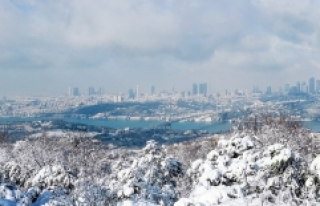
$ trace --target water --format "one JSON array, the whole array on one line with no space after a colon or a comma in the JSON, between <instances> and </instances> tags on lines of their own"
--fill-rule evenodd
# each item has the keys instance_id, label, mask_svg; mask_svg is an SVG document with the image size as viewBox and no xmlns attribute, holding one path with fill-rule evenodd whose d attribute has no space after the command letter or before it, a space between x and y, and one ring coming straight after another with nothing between
<instances>
[{"instance_id":1,"label":"water","mask_svg":"<svg viewBox=\"0 0 320 206\"><path fill-rule=\"evenodd\" d=\"M77 119L67 118L62 120L73 123L79 123L88 125L99 126L104 126L118 129L122 129L127 127L132 128L151 128L162 123L158 121L149 121L139 120L135 121L119 120L108 120L86 119ZM178 130L205 130L211 133L214 133L226 131L231 128L231 124L228 122L196 122L188 121L186 122L176 122L172 123L171 128ZM6 118L0 117L0 122L8 122L31 121L35 121L44 120L44 118L28 118L30 117L25 118L11 117ZM47 117L45 120L49 120Z\"/></svg>"},{"instance_id":2,"label":"water","mask_svg":"<svg viewBox=\"0 0 320 206\"><path fill-rule=\"evenodd\" d=\"M118 120L101 120L81 119L67 119L65 120L71 122L76 123L80 123L89 125L100 126L106 126L119 129L127 127L132 128L151 128L162 123L163 122L155 121L146 121L140 120L136 121ZM209 122L211 123L203 122L194 122L188 121L190 122L176 122L172 123L171 127L172 129L183 130L208 130L206 131L213 133L211 132L217 133L215 132L225 131L229 130L231 128L231 124L228 122Z\"/></svg>"},{"instance_id":3,"label":"water","mask_svg":"<svg viewBox=\"0 0 320 206\"><path fill-rule=\"evenodd\" d=\"M208 122L210 123L204 122L177 122L172 125L172 128L175 129L185 130L192 129L201 130L205 130L211 133L223 132L228 130L232 128L231 127L232 125L228 122Z\"/></svg>"},{"instance_id":4,"label":"water","mask_svg":"<svg viewBox=\"0 0 320 206\"><path fill-rule=\"evenodd\" d=\"M127 127L132 128L151 128L161 123L162 122L156 121L148 121L140 120L136 121L118 120L111 120L83 119L79 119L65 118L64 121L75 123L80 123L88 125L99 126L103 126L110 127L118 129L122 129ZM209 132L214 133L222 131L226 131L231 128L231 124L228 122L196 122L176 122L171 125L171 129L186 130L206 130ZM0 117L0 122L9 122L30 121L34 121L43 120L44 118L28 117L24 118L14 117ZM304 121L303 124L306 128L310 129L313 132L320 132L320 121ZM47 120L50 118L45 118Z\"/></svg>"}]
</instances>

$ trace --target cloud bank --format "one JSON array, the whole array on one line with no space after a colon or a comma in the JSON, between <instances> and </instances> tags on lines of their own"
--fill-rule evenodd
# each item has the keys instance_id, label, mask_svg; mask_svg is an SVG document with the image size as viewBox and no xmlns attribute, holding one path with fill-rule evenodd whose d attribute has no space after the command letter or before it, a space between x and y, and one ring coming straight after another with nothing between
<instances>
[{"instance_id":1,"label":"cloud bank","mask_svg":"<svg viewBox=\"0 0 320 206\"><path fill-rule=\"evenodd\" d=\"M254 84L279 86L288 81L306 80L312 76L320 78L319 44L320 40L320 25L317 21L320 17L320 2L312 0L301 1L295 0L279 1L275 0L215 1L174 1L170 0L156 1L139 0L135 1L124 0L114 1L75 1L5 0L0 2L0 81L1 87L0 94L9 93L27 93L48 92L65 93L68 86L78 86L83 89L89 86L103 86L108 92L121 92L138 84L148 92L151 84L158 88L169 89L172 85L181 90L190 90L192 82L208 82L210 91L220 91L226 89L250 89Z\"/></svg>"}]
</instances>

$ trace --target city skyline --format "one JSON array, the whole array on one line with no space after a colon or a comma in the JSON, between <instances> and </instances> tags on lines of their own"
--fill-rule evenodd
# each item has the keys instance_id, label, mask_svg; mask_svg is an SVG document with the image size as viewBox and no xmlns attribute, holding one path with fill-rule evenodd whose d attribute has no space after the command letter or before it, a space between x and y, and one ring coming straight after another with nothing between
<instances>
[{"instance_id":1,"label":"city skyline","mask_svg":"<svg viewBox=\"0 0 320 206\"><path fill-rule=\"evenodd\" d=\"M315 77L311 77L307 79L288 82L282 82L279 87L274 85L262 86L258 84L251 85L251 88L243 88L223 89L219 91L214 91L207 88L211 86L206 82L200 82L189 84L189 88L183 89L176 89L175 85L171 85L171 88L166 89L158 87L158 85L149 85L145 87L139 87L139 85L132 86L123 90L113 91L107 90L102 86L88 86L80 87L76 85L72 87L65 88L65 90L57 94L34 94L29 96L44 96L49 95L49 96L62 95L74 96L87 95L89 96L96 95L112 94L119 95L126 95L133 99L138 94L146 94L150 95L164 93L184 93L190 95L222 94L227 92L228 93L237 93L241 94L248 93L257 93L266 94L279 93L279 92L283 94L288 93L301 93L320 94L320 78ZM1 95L4 97L13 97L18 95ZM22 96L28 96L30 95L19 95Z\"/></svg>"},{"instance_id":2,"label":"city skyline","mask_svg":"<svg viewBox=\"0 0 320 206\"><path fill-rule=\"evenodd\" d=\"M93 2L63 1L46 2L35 0L5 0L0 2L0 18L6 20L0 22L0 53L0 95L65 94L66 88L77 87L86 91L89 86L104 87L107 92L124 92L138 84L142 92L150 92L150 85L170 91L173 84L176 91L189 91L193 82L207 82L209 92L233 91L238 88L251 90L252 85L257 85L264 90L270 85L274 88L283 87L284 82L296 82L302 79L308 80L311 76L320 77L319 45L320 27L317 21L320 15L316 8L320 7L320 2L309 0L303 2L296 0L274 1L253 1L247 0L239 2L229 1L174 2L166 0L160 2L146 1L97 1Z\"/></svg>"},{"instance_id":3,"label":"city skyline","mask_svg":"<svg viewBox=\"0 0 320 206\"><path fill-rule=\"evenodd\" d=\"M294 83L290 82L283 83L281 87L276 87L272 84L262 88L259 84L252 85L253 89L241 88L236 88L232 90L225 89L224 91L212 92L214 91L208 91L208 83L206 82L195 83L189 84L190 88L186 90L175 90L172 84L172 90L166 90L162 88L156 87L156 85L152 85L148 88L140 88L140 91L137 84L135 91L132 86L127 90L128 92L123 91L115 92L108 92L112 94L112 93L119 94L123 95L123 94L127 93L130 98L134 99L137 93L144 94L151 94L151 95L164 92L170 93L172 92L176 93L177 92L185 92L191 95L203 95L217 93L234 92L255 93L261 93L270 94L279 92L282 93L308 93L313 94L320 93L320 78L313 77L308 78L310 79L304 80L299 80ZM88 92L83 91L83 92L79 91L79 87L69 87L68 92L69 96L76 96L86 94L90 95L97 94L107 94L103 87L94 87L90 86L86 88ZM76 94L74 94L74 89L76 90Z\"/></svg>"}]
</instances>

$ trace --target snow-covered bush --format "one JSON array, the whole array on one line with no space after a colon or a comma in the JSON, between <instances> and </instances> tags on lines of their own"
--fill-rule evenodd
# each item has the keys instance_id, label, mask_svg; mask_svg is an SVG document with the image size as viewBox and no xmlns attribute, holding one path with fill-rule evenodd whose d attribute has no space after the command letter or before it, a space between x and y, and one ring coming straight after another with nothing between
<instances>
[{"instance_id":1,"label":"snow-covered bush","mask_svg":"<svg viewBox=\"0 0 320 206\"><path fill-rule=\"evenodd\" d=\"M217 146L218 141L220 137L220 135L208 135L210 136L195 139L184 142L178 143L171 145L167 145L166 148L167 154L174 157L177 159L183 164L184 168L188 168L191 167L191 163L196 160L198 159L205 158L208 153L214 148ZM179 178L179 182L178 180L177 182L176 188L178 192L179 190L180 196L185 196L189 195L192 188L192 183L187 175L182 176L184 177Z\"/></svg>"},{"instance_id":2,"label":"snow-covered bush","mask_svg":"<svg viewBox=\"0 0 320 206\"><path fill-rule=\"evenodd\" d=\"M1 184L0 187L0 199L1 199L9 205L16 205L27 206L31 204L31 200L26 193L16 188L15 185L11 184ZM0 201L0 205L2 205L1 203ZM5 205L4 202L3 204Z\"/></svg>"},{"instance_id":3,"label":"snow-covered bush","mask_svg":"<svg viewBox=\"0 0 320 206\"><path fill-rule=\"evenodd\" d=\"M0 184L0 205L15 206L52 206L69 205L73 205L72 201L62 188L58 187L48 190L41 190L40 187L33 187L26 191L20 190L16 188L14 184Z\"/></svg>"},{"instance_id":4,"label":"snow-covered bush","mask_svg":"<svg viewBox=\"0 0 320 206\"><path fill-rule=\"evenodd\" d=\"M175 205L179 206L196 205L212 205L235 200L233 198L254 198L259 197L262 201L273 202L277 199L281 198L281 194L286 192L290 194L290 198L282 198L283 201L302 199L302 185L304 173L301 164L302 160L298 154L280 144L276 144L261 148L254 137L243 133L236 133L230 138L221 139L218 143L217 148L208 153L205 159L199 159L193 162L187 171L187 175L191 178L194 186L188 198L181 198Z\"/></svg>"},{"instance_id":5,"label":"snow-covered bush","mask_svg":"<svg viewBox=\"0 0 320 206\"><path fill-rule=\"evenodd\" d=\"M176 182L175 184L174 178L176 178L183 174L182 164L174 158L166 157L166 153L165 149L159 146L156 142L151 140L147 142L146 146L139 154L139 158L125 162L120 162L113 167L114 172L109 187L114 201L120 203L124 201L128 201L135 202L140 200L144 200L158 204L172 205L178 199L178 194L175 188Z\"/></svg>"},{"instance_id":6,"label":"snow-covered bush","mask_svg":"<svg viewBox=\"0 0 320 206\"><path fill-rule=\"evenodd\" d=\"M72 185L72 177L60 166L47 166L39 171L38 174L32 177L28 174L17 164L13 162L9 162L2 168L2 172L4 177L4 181L8 182L8 183L0 185L0 205L5 204L3 205L36 206L45 205L47 206L72 205L72 200L67 194L69 189ZM24 185L28 190L26 191L22 189L17 189L16 184L20 185Z\"/></svg>"},{"instance_id":7,"label":"snow-covered bush","mask_svg":"<svg viewBox=\"0 0 320 206\"><path fill-rule=\"evenodd\" d=\"M320 155L318 155L311 163L309 167L309 172L305 176L306 181L305 182L306 192L305 190L306 195L309 199L313 199L319 202L320 202L320 195L319 191L320 185Z\"/></svg>"},{"instance_id":8,"label":"snow-covered bush","mask_svg":"<svg viewBox=\"0 0 320 206\"><path fill-rule=\"evenodd\" d=\"M73 205L73 201L72 200L63 190L59 189L55 189L55 190L43 190L37 199L33 204L32 202L32 206L50 206Z\"/></svg>"},{"instance_id":9,"label":"snow-covered bush","mask_svg":"<svg viewBox=\"0 0 320 206\"><path fill-rule=\"evenodd\" d=\"M13 182L23 187L30 177L30 173L29 169L23 168L21 168L21 166L15 162L7 162L2 168L2 175L4 180L12 181Z\"/></svg>"},{"instance_id":10,"label":"snow-covered bush","mask_svg":"<svg viewBox=\"0 0 320 206\"><path fill-rule=\"evenodd\" d=\"M53 186L60 186L66 189L72 188L73 184L73 177L60 165L55 165L53 166L47 166L41 169L31 181L33 187L34 186L40 186L43 188L47 188Z\"/></svg>"},{"instance_id":11,"label":"snow-covered bush","mask_svg":"<svg viewBox=\"0 0 320 206\"><path fill-rule=\"evenodd\" d=\"M97 180L95 181L83 181L79 180L75 182L75 187L73 191L72 190L72 194L74 201L75 205L78 206L94 205L101 206L108 205L108 201L109 203L111 198L109 190L106 184L102 181L101 182Z\"/></svg>"}]
</instances>

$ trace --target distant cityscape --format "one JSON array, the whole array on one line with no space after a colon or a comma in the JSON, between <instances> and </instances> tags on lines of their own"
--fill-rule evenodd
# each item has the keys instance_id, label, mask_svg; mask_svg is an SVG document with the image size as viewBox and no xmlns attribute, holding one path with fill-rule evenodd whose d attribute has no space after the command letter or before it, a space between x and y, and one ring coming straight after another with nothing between
<instances>
[{"instance_id":1,"label":"distant cityscape","mask_svg":"<svg viewBox=\"0 0 320 206\"><path fill-rule=\"evenodd\" d=\"M268 86L264 89L260 89L258 85L254 85L252 90L246 90L236 89L232 91L217 92L215 93L208 91L208 82L201 82L190 84L190 91L177 91L173 85L171 91L158 90L156 85L151 85L148 90L145 87L141 88L137 85L133 88L129 88L127 92L123 93L112 93L108 92L102 87L97 87L89 86L85 92L76 87L70 87L67 94L58 96L20 96L12 98L3 97L0 101L0 117L27 117L46 116L63 117L67 116L85 118L106 118L110 119L114 118L137 119L182 119L186 116L192 116L192 120L198 117L203 121L211 121L220 119L224 112L240 115L247 113L247 109L262 102L281 102L287 105L286 101L304 101L312 103L317 98L320 93L320 81L313 76L306 81L301 81L294 83L284 83L282 87L275 89L272 86ZM94 113L90 113L74 112L82 108L93 107L99 105L115 105L128 104L126 111L118 109L116 105L107 113L98 111ZM312 116L317 118L320 117L320 113L318 109L318 104L313 104L314 109L307 107L297 109L296 105L289 108L297 115L306 118ZM137 106L150 104L159 103L156 109L137 109ZM149 90L149 92L140 92L145 91ZM307 112L304 108L308 108Z\"/></svg>"},{"instance_id":2,"label":"distant cityscape","mask_svg":"<svg viewBox=\"0 0 320 206\"><path fill-rule=\"evenodd\" d=\"M320 80L315 78L316 77L312 77L310 78L309 78L308 82L304 81L299 81L295 83L297 84L292 84L288 83L284 84L283 88L281 87L276 91L274 92L282 93L297 94L304 93L315 94L319 94L320 92ZM254 85L252 93L263 93L263 91L259 90L259 87ZM268 94L272 94L273 91L271 86L268 86L266 89L265 93Z\"/></svg>"},{"instance_id":3,"label":"distant cityscape","mask_svg":"<svg viewBox=\"0 0 320 206\"><path fill-rule=\"evenodd\" d=\"M198 96L202 96L206 97L208 94L209 96L216 95L230 95L241 96L253 94L254 95L261 95L284 94L301 94L305 93L312 94L320 94L320 79L316 79L315 77L311 77L308 81L298 81L294 84L290 83L285 83L282 87L276 88L268 85L265 89L261 89L258 85L254 85L251 91L246 90L236 89L232 91L225 90L225 92L221 92L213 93L208 91L208 83L204 82L202 83L193 83L191 86L189 91L176 91L173 85L171 91L160 90L159 92L154 84L150 88L150 92L142 93L144 92L139 92L139 84L134 88L130 88L127 93L121 93L115 94L114 102L120 102L124 100L138 100L140 96L142 98L147 96L151 96L175 94L179 94L183 97ZM78 87L69 87L68 94L70 96L77 96L86 95L91 96L108 94L102 86L97 88L93 87L88 87L87 92L81 92Z\"/></svg>"}]
</instances>

